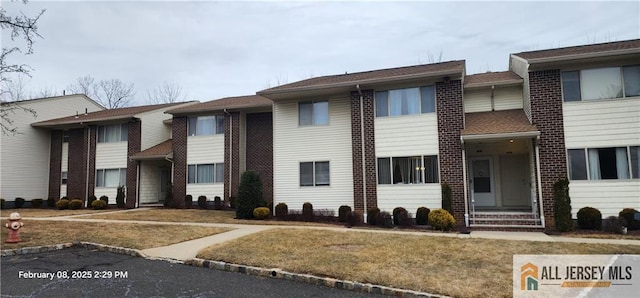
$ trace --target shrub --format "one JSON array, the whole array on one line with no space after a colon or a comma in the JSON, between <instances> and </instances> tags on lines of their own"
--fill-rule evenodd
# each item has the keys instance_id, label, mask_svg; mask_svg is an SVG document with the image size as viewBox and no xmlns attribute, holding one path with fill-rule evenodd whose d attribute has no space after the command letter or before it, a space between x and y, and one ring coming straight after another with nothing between
<instances>
[{"instance_id":1,"label":"shrub","mask_svg":"<svg viewBox=\"0 0 640 298\"><path fill-rule=\"evenodd\" d=\"M191 207L193 203L193 196L188 194L189 195L185 195L184 200L184 208L191 208Z\"/></svg>"},{"instance_id":2,"label":"shrub","mask_svg":"<svg viewBox=\"0 0 640 298\"><path fill-rule=\"evenodd\" d=\"M0 199L0 209L5 209L5 199Z\"/></svg>"},{"instance_id":3,"label":"shrub","mask_svg":"<svg viewBox=\"0 0 640 298\"><path fill-rule=\"evenodd\" d=\"M598 209L590 207L583 207L578 211L577 216L577 220L578 226L582 229L600 230L602 227L602 214Z\"/></svg>"},{"instance_id":4,"label":"shrub","mask_svg":"<svg viewBox=\"0 0 640 298\"><path fill-rule=\"evenodd\" d=\"M41 208L43 206L44 200L41 198L36 198L31 201L31 207L34 208Z\"/></svg>"},{"instance_id":5,"label":"shrub","mask_svg":"<svg viewBox=\"0 0 640 298\"><path fill-rule=\"evenodd\" d=\"M408 212L405 208L401 207L397 207L393 209L393 221L394 225L403 226L410 226L410 221Z\"/></svg>"},{"instance_id":6,"label":"shrub","mask_svg":"<svg viewBox=\"0 0 640 298\"><path fill-rule=\"evenodd\" d=\"M377 225L377 221L380 211L381 210L377 207L372 207L374 208L369 208L367 211L367 223L371 225Z\"/></svg>"},{"instance_id":7,"label":"shrub","mask_svg":"<svg viewBox=\"0 0 640 298\"><path fill-rule=\"evenodd\" d=\"M416 224L419 225L427 225L428 223L428 218L430 211L431 210L425 207L420 207L417 209L416 216Z\"/></svg>"},{"instance_id":8,"label":"shrub","mask_svg":"<svg viewBox=\"0 0 640 298\"><path fill-rule=\"evenodd\" d=\"M198 197L197 203L200 209L206 209L207 205L206 207L207 201L207 197L203 195L202 195Z\"/></svg>"},{"instance_id":9,"label":"shrub","mask_svg":"<svg viewBox=\"0 0 640 298\"><path fill-rule=\"evenodd\" d=\"M314 220L313 205L309 202L304 202L302 212L303 220L308 221L312 221Z\"/></svg>"},{"instance_id":10,"label":"shrub","mask_svg":"<svg viewBox=\"0 0 640 298\"><path fill-rule=\"evenodd\" d=\"M455 224L455 220L453 216L446 210L442 209L437 209L430 212L428 218L429 225L431 225L434 229L438 230L447 231L453 228Z\"/></svg>"},{"instance_id":11,"label":"shrub","mask_svg":"<svg viewBox=\"0 0 640 298\"><path fill-rule=\"evenodd\" d=\"M441 190L442 194L442 208L450 213L453 213L452 204L452 190L450 186L446 183L443 183L442 186Z\"/></svg>"},{"instance_id":12,"label":"shrub","mask_svg":"<svg viewBox=\"0 0 640 298\"><path fill-rule=\"evenodd\" d=\"M377 214L375 221L376 226L378 226L386 228L392 228L393 226L393 221L392 216L389 212L383 211Z\"/></svg>"},{"instance_id":13,"label":"shrub","mask_svg":"<svg viewBox=\"0 0 640 298\"><path fill-rule=\"evenodd\" d=\"M573 223L571 215L571 202L569 194L569 181L564 178L555 182L553 187L554 193L554 214L555 226L556 230L560 232L564 232L573 230Z\"/></svg>"},{"instance_id":14,"label":"shrub","mask_svg":"<svg viewBox=\"0 0 640 298\"><path fill-rule=\"evenodd\" d=\"M173 190L172 183L168 183L167 186L167 188L165 194L163 205L165 207L169 207L173 202Z\"/></svg>"},{"instance_id":15,"label":"shrub","mask_svg":"<svg viewBox=\"0 0 640 298\"><path fill-rule=\"evenodd\" d=\"M266 203L263 199L263 188L260 176L256 171L245 171L240 180L238 191L238 196L236 204L236 217L242 219L249 219L253 218L253 210L258 207L265 207Z\"/></svg>"},{"instance_id":16,"label":"shrub","mask_svg":"<svg viewBox=\"0 0 640 298\"><path fill-rule=\"evenodd\" d=\"M68 209L70 203L68 199L63 198L61 199L55 203L56 208L60 210Z\"/></svg>"},{"instance_id":17,"label":"shrub","mask_svg":"<svg viewBox=\"0 0 640 298\"><path fill-rule=\"evenodd\" d=\"M604 229L605 231L619 234L622 233L622 227L627 225L626 224L626 220L624 218L620 217L613 216L609 216L605 221L604 225Z\"/></svg>"},{"instance_id":18,"label":"shrub","mask_svg":"<svg viewBox=\"0 0 640 298\"><path fill-rule=\"evenodd\" d=\"M17 197L14 202L14 207L17 208L22 208L25 202L25 199L20 197Z\"/></svg>"},{"instance_id":19,"label":"shrub","mask_svg":"<svg viewBox=\"0 0 640 298\"><path fill-rule=\"evenodd\" d=\"M270 214L270 212L269 208L265 207L258 207L253 210L253 216L254 218L259 220L263 220L268 218Z\"/></svg>"},{"instance_id":20,"label":"shrub","mask_svg":"<svg viewBox=\"0 0 640 298\"><path fill-rule=\"evenodd\" d=\"M214 207L213 205L214 210L219 210L223 209L223 203L220 196L215 196L214 199Z\"/></svg>"},{"instance_id":21,"label":"shrub","mask_svg":"<svg viewBox=\"0 0 640 298\"><path fill-rule=\"evenodd\" d=\"M47 200L47 207L52 208L54 208L55 207L56 199L52 197L49 197Z\"/></svg>"},{"instance_id":22,"label":"shrub","mask_svg":"<svg viewBox=\"0 0 640 298\"><path fill-rule=\"evenodd\" d=\"M101 210L106 208L107 203L105 201L101 200L95 200L91 203L91 207L95 210Z\"/></svg>"},{"instance_id":23,"label":"shrub","mask_svg":"<svg viewBox=\"0 0 640 298\"><path fill-rule=\"evenodd\" d=\"M125 206L125 199L124 186L120 186L117 188L116 203L117 207L120 208L124 208Z\"/></svg>"},{"instance_id":24,"label":"shrub","mask_svg":"<svg viewBox=\"0 0 640 298\"><path fill-rule=\"evenodd\" d=\"M92 206L93 201L97 200L96 196L94 195L92 195L88 197L87 202L87 206Z\"/></svg>"},{"instance_id":25,"label":"shrub","mask_svg":"<svg viewBox=\"0 0 640 298\"><path fill-rule=\"evenodd\" d=\"M345 222L347 227L351 227L360 225L362 223L363 217L359 212L355 211L351 211L349 207L349 211L346 213L345 218Z\"/></svg>"},{"instance_id":26,"label":"shrub","mask_svg":"<svg viewBox=\"0 0 640 298\"><path fill-rule=\"evenodd\" d=\"M280 203L275 206L275 216L280 219L286 219L288 215L288 207L286 203Z\"/></svg>"},{"instance_id":27,"label":"shrub","mask_svg":"<svg viewBox=\"0 0 640 298\"><path fill-rule=\"evenodd\" d=\"M81 209L83 206L83 201L80 199L74 199L70 201L68 207L70 208L68 209L74 210Z\"/></svg>"},{"instance_id":28,"label":"shrub","mask_svg":"<svg viewBox=\"0 0 640 298\"><path fill-rule=\"evenodd\" d=\"M640 220L635 220L635 215L638 211L636 209L630 208L624 208L623 210L619 212L619 217L624 218L628 230L636 230L640 229Z\"/></svg>"},{"instance_id":29,"label":"shrub","mask_svg":"<svg viewBox=\"0 0 640 298\"><path fill-rule=\"evenodd\" d=\"M343 205L339 207L338 212L339 216L338 217L340 222L345 222L347 221L347 217L349 213L352 210L350 206L344 205Z\"/></svg>"},{"instance_id":30,"label":"shrub","mask_svg":"<svg viewBox=\"0 0 640 298\"><path fill-rule=\"evenodd\" d=\"M229 199L229 205L231 209L236 209L236 202L237 200L235 196L230 196Z\"/></svg>"},{"instance_id":31,"label":"shrub","mask_svg":"<svg viewBox=\"0 0 640 298\"><path fill-rule=\"evenodd\" d=\"M108 207L109 202L109 200L108 196L104 195L103 195L98 199L105 202L105 206L106 204Z\"/></svg>"}]
</instances>

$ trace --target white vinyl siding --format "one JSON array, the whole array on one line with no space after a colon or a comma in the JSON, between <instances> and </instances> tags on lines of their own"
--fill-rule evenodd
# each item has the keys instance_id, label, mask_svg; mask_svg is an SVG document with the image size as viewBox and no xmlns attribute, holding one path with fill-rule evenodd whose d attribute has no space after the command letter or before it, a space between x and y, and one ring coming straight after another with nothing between
<instances>
[{"instance_id":1,"label":"white vinyl siding","mask_svg":"<svg viewBox=\"0 0 640 298\"><path fill-rule=\"evenodd\" d=\"M104 169L127 168L127 148L128 142L116 142L114 143L97 143L96 148L96 169ZM100 196L105 195L114 200L117 193L117 187L95 187L95 196L99 198Z\"/></svg>"},{"instance_id":2,"label":"white vinyl siding","mask_svg":"<svg viewBox=\"0 0 640 298\"><path fill-rule=\"evenodd\" d=\"M571 181L569 189L569 193L571 198L572 215L575 219L578 210L583 207L591 207L599 209L604 219L609 216L618 216L618 213L624 208L629 208L640 209L640 180L621 180L611 181L599 180L597 181Z\"/></svg>"},{"instance_id":3,"label":"white vinyl siding","mask_svg":"<svg viewBox=\"0 0 640 298\"><path fill-rule=\"evenodd\" d=\"M148 203L155 203L165 198L160 197L160 181L161 177L160 176L161 172L160 167L163 166L167 166L167 163L162 161L152 161L146 160L140 163L140 180L139 199L141 204Z\"/></svg>"},{"instance_id":4,"label":"white vinyl siding","mask_svg":"<svg viewBox=\"0 0 640 298\"><path fill-rule=\"evenodd\" d=\"M17 196L27 199L48 197L50 142L51 138L49 129L31 128L31 123L74 115L78 111L84 112L86 107L90 113L104 109L84 96L68 96L66 97L55 97L21 102L21 106L35 110L37 114L35 118L30 114L19 111L12 115L13 124L21 134L9 135L1 134L0 159L0 180L3 184L0 188L0 197L12 202Z\"/></svg>"},{"instance_id":5,"label":"white vinyl siding","mask_svg":"<svg viewBox=\"0 0 640 298\"><path fill-rule=\"evenodd\" d=\"M170 138L171 130L171 126L163 123L164 120L171 119L172 116L163 112L168 109L166 109L163 109L137 115L141 122L141 152ZM176 106L171 106L171 108L176 108Z\"/></svg>"},{"instance_id":6,"label":"white vinyl siding","mask_svg":"<svg viewBox=\"0 0 640 298\"><path fill-rule=\"evenodd\" d=\"M638 145L640 142L640 97L626 99L579 102L565 102L563 105L563 117L566 148L598 148L615 147L631 145Z\"/></svg>"},{"instance_id":7,"label":"white vinyl siding","mask_svg":"<svg viewBox=\"0 0 640 298\"><path fill-rule=\"evenodd\" d=\"M205 136L191 137L187 138L187 165L223 163L224 161L224 134L214 134ZM196 199L199 195L204 195L210 198L217 196L224 198L224 183L214 183L212 184L187 184L186 189L186 193L192 195Z\"/></svg>"},{"instance_id":8,"label":"white vinyl siding","mask_svg":"<svg viewBox=\"0 0 640 298\"><path fill-rule=\"evenodd\" d=\"M331 209L336 211L340 205L348 205L353 207L353 187L351 137L351 114L349 97L329 98L329 124L317 126L298 126L298 101L274 102L274 145L274 205L282 202L286 203L289 209L300 210L304 202L311 202L315 209ZM329 161L330 169L330 185L319 187L300 187L300 163L310 161Z\"/></svg>"},{"instance_id":9,"label":"white vinyl siding","mask_svg":"<svg viewBox=\"0 0 640 298\"><path fill-rule=\"evenodd\" d=\"M496 87L493 92L494 96L494 110L498 111L502 110L523 109L523 94L521 86L515 86L511 87ZM465 113L482 112L492 111L491 102L491 89L486 88L484 89L473 89L464 91L464 95L463 104Z\"/></svg>"},{"instance_id":10,"label":"white vinyl siding","mask_svg":"<svg viewBox=\"0 0 640 298\"><path fill-rule=\"evenodd\" d=\"M375 117L375 134L376 156L382 158L386 157L421 156L438 155L439 151L438 144L437 116L434 112L427 114L420 114L401 117ZM414 185L377 185L377 192L378 205L381 210L390 212L396 207L405 207L410 213L415 213L415 209L422 206L432 209L441 207L441 193L439 184L418 184Z\"/></svg>"}]
</instances>

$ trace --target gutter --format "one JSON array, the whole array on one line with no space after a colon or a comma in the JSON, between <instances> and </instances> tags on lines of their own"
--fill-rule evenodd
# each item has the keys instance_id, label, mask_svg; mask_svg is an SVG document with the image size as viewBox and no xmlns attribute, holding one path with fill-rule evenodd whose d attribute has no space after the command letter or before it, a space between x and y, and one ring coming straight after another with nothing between
<instances>
[{"instance_id":1,"label":"gutter","mask_svg":"<svg viewBox=\"0 0 640 298\"><path fill-rule=\"evenodd\" d=\"M389 83L396 81L425 78L443 76L458 75L462 75L462 70L446 70L442 71L439 71L427 73L422 73L391 77L362 80L358 80L347 82L306 86L274 90L271 91L265 90L255 93L269 98L268 95L273 95L290 93L302 91L308 91L319 90L343 87L349 87L356 83L356 86L366 84Z\"/></svg>"},{"instance_id":2,"label":"gutter","mask_svg":"<svg viewBox=\"0 0 640 298\"><path fill-rule=\"evenodd\" d=\"M525 60L530 64L541 63L558 62L562 61L583 59L604 57L619 56L623 55L636 54L640 54L640 49L636 48L631 48L627 49L615 50L593 53L586 53L569 55L557 56L553 57L535 58L528 59L512 54Z\"/></svg>"}]
</instances>

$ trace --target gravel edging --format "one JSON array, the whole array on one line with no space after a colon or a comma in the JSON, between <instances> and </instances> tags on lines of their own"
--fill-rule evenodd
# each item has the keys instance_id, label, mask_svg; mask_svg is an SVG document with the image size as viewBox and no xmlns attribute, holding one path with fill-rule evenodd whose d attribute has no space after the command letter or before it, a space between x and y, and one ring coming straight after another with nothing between
<instances>
[{"instance_id":1,"label":"gravel edging","mask_svg":"<svg viewBox=\"0 0 640 298\"><path fill-rule=\"evenodd\" d=\"M300 274L286 271L276 268L271 269L202 259L195 258L182 262L176 262L176 260L171 260L159 259L166 261L204 268L239 273L256 276L288 280L339 289L371 294L376 294L399 297L442 298L447 296L396 288L353 281L340 280L335 278L323 277L307 274ZM81 248L92 249L136 257L141 257L146 259L159 260L156 258L150 258L144 254L140 250L106 245L88 242L75 242L62 244L43 246L0 250L0 256L3 257L23 255L54 251L70 248Z\"/></svg>"},{"instance_id":2,"label":"gravel edging","mask_svg":"<svg viewBox=\"0 0 640 298\"><path fill-rule=\"evenodd\" d=\"M335 278L323 277L307 274L300 274L286 271L276 268L271 269L216 261L195 258L185 261L185 264L193 266L231 272L235 272L250 275L288 280L322 286L370 294L376 294L399 297L441 298L447 296L396 288L353 281L340 280Z\"/></svg>"}]
</instances>

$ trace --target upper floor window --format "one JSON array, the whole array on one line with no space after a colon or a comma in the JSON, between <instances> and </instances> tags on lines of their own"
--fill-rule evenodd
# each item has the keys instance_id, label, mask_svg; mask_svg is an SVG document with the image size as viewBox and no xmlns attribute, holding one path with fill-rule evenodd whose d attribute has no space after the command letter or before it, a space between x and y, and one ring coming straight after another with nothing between
<instances>
[{"instance_id":1,"label":"upper floor window","mask_svg":"<svg viewBox=\"0 0 640 298\"><path fill-rule=\"evenodd\" d=\"M299 108L299 125L327 125L329 122L329 105L328 101L314 101L312 102L300 102L298 106Z\"/></svg>"},{"instance_id":2,"label":"upper floor window","mask_svg":"<svg viewBox=\"0 0 640 298\"><path fill-rule=\"evenodd\" d=\"M200 116L198 117L188 117L188 136L199 136L203 135L224 134L224 116Z\"/></svg>"},{"instance_id":3,"label":"upper floor window","mask_svg":"<svg viewBox=\"0 0 640 298\"><path fill-rule=\"evenodd\" d=\"M394 157L390 158L377 158L378 168L378 184L411 184L438 183L439 178L437 156L431 156Z\"/></svg>"},{"instance_id":4,"label":"upper floor window","mask_svg":"<svg viewBox=\"0 0 640 298\"><path fill-rule=\"evenodd\" d=\"M300 162L300 186L326 186L330 185L330 172L329 161L318 161L314 162Z\"/></svg>"},{"instance_id":5,"label":"upper floor window","mask_svg":"<svg viewBox=\"0 0 640 298\"><path fill-rule=\"evenodd\" d=\"M376 117L380 117L417 114L422 113L431 113L435 112L435 91L434 86L426 86L424 87L414 88L396 89L384 91L379 91L375 93L375 101Z\"/></svg>"},{"instance_id":6,"label":"upper floor window","mask_svg":"<svg viewBox=\"0 0 640 298\"><path fill-rule=\"evenodd\" d=\"M114 142L127 141L128 137L128 124L116 124L114 125L98 126L98 142Z\"/></svg>"},{"instance_id":7,"label":"upper floor window","mask_svg":"<svg viewBox=\"0 0 640 298\"><path fill-rule=\"evenodd\" d=\"M640 96L640 64L634 66L614 67L590 69L575 71L565 71L561 73L563 98L565 102L587 100L606 99L610 99L636 96Z\"/></svg>"},{"instance_id":8,"label":"upper floor window","mask_svg":"<svg viewBox=\"0 0 640 298\"><path fill-rule=\"evenodd\" d=\"M96 172L96 187L115 187L122 186L126 185L126 174L127 168L116 168L114 169L98 169Z\"/></svg>"},{"instance_id":9,"label":"upper floor window","mask_svg":"<svg viewBox=\"0 0 640 298\"><path fill-rule=\"evenodd\" d=\"M61 184L66 185L67 183L68 177L68 173L67 171L63 171L62 173L61 171Z\"/></svg>"},{"instance_id":10,"label":"upper floor window","mask_svg":"<svg viewBox=\"0 0 640 298\"><path fill-rule=\"evenodd\" d=\"M633 146L629 147L594 148L582 149L568 149L569 175L571 180L592 180L640 178L640 146Z\"/></svg>"},{"instance_id":11,"label":"upper floor window","mask_svg":"<svg viewBox=\"0 0 640 298\"><path fill-rule=\"evenodd\" d=\"M188 184L207 183L220 183L224 182L224 163L216 163L214 164L200 164L188 165Z\"/></svg>"}]
</instances>

